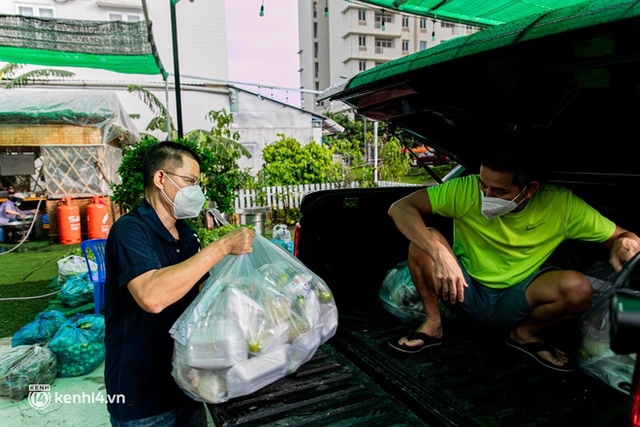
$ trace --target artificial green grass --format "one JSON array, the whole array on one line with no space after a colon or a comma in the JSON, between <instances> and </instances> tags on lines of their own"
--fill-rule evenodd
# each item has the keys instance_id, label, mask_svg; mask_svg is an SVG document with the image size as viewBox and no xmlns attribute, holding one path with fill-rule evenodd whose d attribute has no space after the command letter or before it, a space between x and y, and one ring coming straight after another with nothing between
<instances>
[{"instance_id":1,"label":"artificial green grass","mask_svg":"<svg viewBox=\"0 0 640 427\"><path fill-rule=\"evenodd\" d=\"M66 256L74 249L79 248L79 245L61 245L42 240L31 242L26 242L11 253L6 252L16 245L0 244L0 338L12 336L15 332L34 319L37 314L46 309L51 301L57 299L57 294L42 298L11 300L7 301L2 298L21 298L50 294L53 290L48 286L58 275L57 261Z\"/></svg>"}]
</instances>

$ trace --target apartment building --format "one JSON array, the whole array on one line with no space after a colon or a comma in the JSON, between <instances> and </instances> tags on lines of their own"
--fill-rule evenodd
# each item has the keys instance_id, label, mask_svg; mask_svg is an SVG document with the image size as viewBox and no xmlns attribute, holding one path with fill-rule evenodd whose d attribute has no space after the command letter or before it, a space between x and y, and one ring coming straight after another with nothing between
<instances>
[{"instance_id":1,"label":"apartment building","mask_svg":"<svg viewBox=\"0 0 640 427\"><path fill-rule=\"evenodd\" d=\"M299 0L298 5L299 22L300 68L300 76L301 88L321 91L342 80L396 58L429 48L449 39L468 34L477 31L477 27L406 14L397 13L349 0ZM302 108L319 113L329 110L341 110L342 106L316 101L317 95L310 93L302 93Z\"/></svg>"}]
</instances>

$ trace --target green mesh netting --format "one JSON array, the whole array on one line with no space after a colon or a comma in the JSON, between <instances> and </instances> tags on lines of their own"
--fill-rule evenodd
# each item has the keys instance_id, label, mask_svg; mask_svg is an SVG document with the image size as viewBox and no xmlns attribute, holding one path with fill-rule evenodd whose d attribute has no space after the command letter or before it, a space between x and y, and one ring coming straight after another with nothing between
<instances>
[{"instance_id":1,"label":"green mesh netting","mask_svg":"<svg viewBox=\"0 0 640 427\"><path fill-rule=\"evenodd\" d=\"M166 73L157 54L151 33L145 21L135 22L111 21L92 21L42 18L13 15L0 15L0 61L41 65L95 68L130 74L162 74L166 79Z\"/></svg>"}]
</instances>

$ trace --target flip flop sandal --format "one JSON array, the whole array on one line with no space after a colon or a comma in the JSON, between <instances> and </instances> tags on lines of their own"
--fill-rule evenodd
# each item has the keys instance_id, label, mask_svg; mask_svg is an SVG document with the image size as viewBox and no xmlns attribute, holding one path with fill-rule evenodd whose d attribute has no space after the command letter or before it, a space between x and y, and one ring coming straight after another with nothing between
<instances>
[{"instance_id":1,"label":"flip flop sandal","mask_svg":"<svg viewBox=\"0 0 640 427\"><path fill-rule=\"evenodd\" d=\"M389 340L387 343L393 348L398 351L405 353L412 354L420 352L426 348L436 346L442 344L443 340L434 338L424 333L415 331L411 331L405 336L407 340L421 340L423 343L419 345L410 346L405 343L399 344L399 339L395 340Z\"/></svg>"},{"instance_id":2,"label":"flip flop sandal","mask_svg":"<svg viewBox=\"0 0 640 427\"><path fill-rule=\"evenodd\" d=\"M542 357L539 353L543 351L546 351L557 357L556 348L545 342L533 342L521 344L509 339L504 342L509 346L518 350L528 355L542 365L550 369L562 372L572 372L578 369L577 364L570 360L570 361L563 365L556 365Z\"/></svg>"}]
</instances>

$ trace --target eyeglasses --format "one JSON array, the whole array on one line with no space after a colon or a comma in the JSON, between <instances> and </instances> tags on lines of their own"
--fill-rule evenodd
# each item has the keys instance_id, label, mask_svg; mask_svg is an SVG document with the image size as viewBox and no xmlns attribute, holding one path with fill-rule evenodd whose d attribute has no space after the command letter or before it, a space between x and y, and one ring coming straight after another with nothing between
<instances>
[{"instance_id":1,"label":"eyeglasses","mask_svg":"<svg viewBox=\"0 0 640 427\"><path fill-rule=\"evenodd\" d=\"M180 178L186 183L191 186L194 186L199 184L200 182L199 178L195 178L187 176L180 175L173 173L165 171L166 174L169 175L176 176Z\"/></svg>"}]
</instances>

